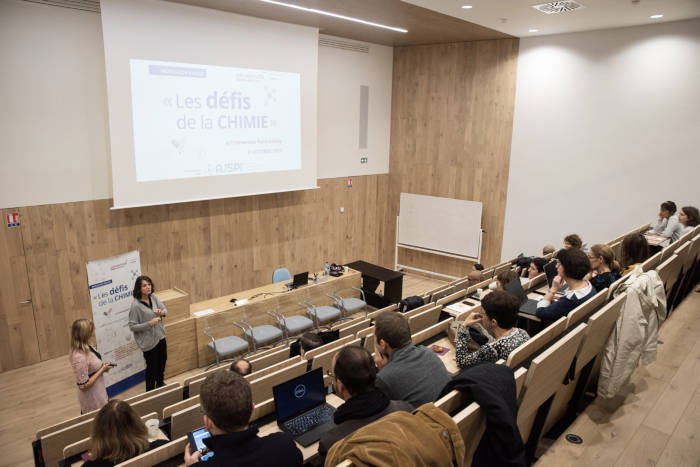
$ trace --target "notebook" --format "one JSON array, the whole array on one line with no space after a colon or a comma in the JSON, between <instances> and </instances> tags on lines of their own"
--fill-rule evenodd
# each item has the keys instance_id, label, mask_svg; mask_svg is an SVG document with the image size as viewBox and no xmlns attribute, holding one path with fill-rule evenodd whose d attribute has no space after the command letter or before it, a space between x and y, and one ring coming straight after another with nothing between
<instances>
[{"instance_id":1,"label":"notebook","mask_svg":"<svg viewBox=\"0 0 700 467\"><path fill-rule=\"evenodd\" d=\"M282 430L291 434L298 443L305 447L310 445L319 440L323 434L334 427L333 416L335 408L325 402L325 390L323 384L323 368L318 368L272 388L278 426Z\"/></svg>"}]
</instances>

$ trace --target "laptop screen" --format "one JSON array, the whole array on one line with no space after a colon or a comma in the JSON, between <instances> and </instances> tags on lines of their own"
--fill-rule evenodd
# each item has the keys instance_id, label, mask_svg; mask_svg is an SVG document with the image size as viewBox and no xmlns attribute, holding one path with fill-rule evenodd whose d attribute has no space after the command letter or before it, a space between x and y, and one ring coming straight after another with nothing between
<instances>
[{"instance_id":1,"label":"laptop screen","mask_svg":"<svg viewBox=\"0 0 700 467\"><path fill-rule=\"evenodd\" d=\"M322 368L318 368L272 388L278 422L283 422L299 414L325 402L325 393L323 383L323 372Z\"/></svg>"},{"instance_id":2,"label":"laptop screen","mask_svg":"<svg viewBox=\"0 0 700 467\"><path fill-rule=\"evenodd\" d=\"M522 287L519 276L509 282L504 286L504 290L512 294L518 298L520 304L524 303L527 299L527 295Z\"/></svg>"},{"instance_id":3,"label":"laptop screen","mask_svg":"<svg viewBox=\"0 0 700 467\"><path fill-rule=\"evenodd\" d=\"M295 274L293 280L293 287L298 287L303 286L308 284L308 270L307 272L299 273L300 274Z\"/></svg>"}]
</instances>

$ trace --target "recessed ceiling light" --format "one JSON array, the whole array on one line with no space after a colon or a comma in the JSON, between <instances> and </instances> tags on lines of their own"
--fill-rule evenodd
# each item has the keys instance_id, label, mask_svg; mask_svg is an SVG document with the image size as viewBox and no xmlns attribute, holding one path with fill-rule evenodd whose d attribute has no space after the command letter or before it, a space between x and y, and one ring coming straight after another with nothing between
<instances>
[{"instance_id":1,"label":"recessed ceiling light","mask_svg":"<svg viewBox=\"0 0 700 467\"><path fill-rule=\"evenodd\" d=\"M273 0L258 0L262 2L286 7L307 12L328 16L349 21L363 24L371 26L390 30L403 33L408 33L406 29L389 26L377 23L375 23L352 17L342 15L321 10L310 8L288 3L281 2Z\"/></svg>"},{"instance_id":2,"label":"recessed ceiling light","mask_svg":"<svg viewBox=\"0 0 700 467\"><path fill-rule=\"evenodd\" d=\"M656 15L652 15L651 14L650 19L659 19L663 17L665 15L659 14L654 14Z\"/></svg>"},{"instance_id":3,"label":"recessed ceiling light","mask_svg":"<svg viewBox=\"0 0 700 467\"><path fill-rule=\"evenodd\" d=\"M472 6L470 5L464 5L460 8L465 9L472 9Z\"/></svg>"},{"instance_id":4,"label":"recessed ceiling light","mask_svg":"<svg viewBox=\"0 0 700 467\"><path fill-rule=\"evenodd\" d=\"M531 33L535 33L539 31L539 29L529 29L530 34Z\"/></svg>"}]
</instances>

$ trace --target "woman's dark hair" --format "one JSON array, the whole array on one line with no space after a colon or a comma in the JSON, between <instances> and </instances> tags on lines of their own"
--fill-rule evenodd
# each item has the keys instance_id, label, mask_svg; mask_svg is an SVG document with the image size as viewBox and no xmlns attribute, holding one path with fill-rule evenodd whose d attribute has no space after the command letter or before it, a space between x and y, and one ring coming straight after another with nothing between
<instances>
[{"instance_id":1,"label":"woman's dark hair","mask_svg":"<svg viewBox=\"0 0 700 467\"><path fill-rule=\"evenodd\" d=\"M481 302L483 309L490 319L497 321L499 327L503 329L510 329L514 327L517 321L519 306L519 299L514 295L508 292L500 290L494 290L484 297Z\"/></svg>"},{"instance_id":2,"label":"woman's dark hair","mask_svg":"<svg viewBox=\"0 0 700 467\"><path fill-rule=\"evenodd\" d=\"M138 300L142 298L141 288L143 280L147 282L151 285L151 293L155 293L155 288L152 280L147 276L143 275L136 278L133 294L134 298Z\"/></svg>"},{"instance_id":3,"label":"woman's dark hair","mask_svg":"<svg viewBox=\"0 0 700 467\"><path fill-rule=\"evenodd\" d=\"M676 211L677 209L676 204L672 201L666 201L662 203L661 204L661 209L670 212L672 216Z\"/></svg>"},{"instance_id":4,"label":"woman's dark hair","mask_svg":"<svg viewBox=\"0 0 700 467\"><path fill-rule=\"evenodd\" d=\"M547 262L548 261L543 258L539 257L536 257L532 259L531 263L534 263L537 270L540 273L544 271L544 267Z\"/></svg>"},{"instance_id":5,"label":"woman's dark hair","mask_svg":"<svg viewBox=\"0 0 700 467\"><path fill-rule=\"evenodd\" d=\"M696 227L700 222L700 213L697 207L689 206L685 206L680 209L682 210L688 218L687 223L686 221L686 226Z\"/></svg>"},{"instance_id":6,"label":"woman's dark hair","mask_svg":"<svg viewBox=\"0 0 700 467\"><path fill-rule=\"evenodd\" d=\"M375 364L371 355L365 348L357 345L347 346L338 352L335 360L334 371L335 377L340 380L352 395L360 394L372 390L375 384L376 374L377 373Z\"/></svg>"},{"instance_id":7,"label":"woman's dark hair","mask_svg":"<svg viewBox=\"0 0 700 467\"><path fill-rule=\"evenodd\" d=\"M300 341L300 345L304 352L307 352L323 345L323 340L318 334L310 332L306 332L301 336Z\"/></svg>"},{"instance_id":8,"label":"woman's dark hair","mask_svg":"<svg viewBox=\"0 0 700 467\"><path fill-rule=\"evenodd\" d=\"M484 266L480 263L476 263L472 266L474 266L475 270L479 271L483 271L484 270Z\"/></svg>"},{"instance_id":9,"label":"woman's dark hair","mask_svg":"<svg viewBox=\"0 0 700 467\"><path fill-rule=\"evenodd\" d=\"M573 249L581 249L582 247L582 241L579 235L575 234L569 234L564 238L564 242L569 243Z\"/></svg>"},{"instance_id":10,"label":"woman's dark hair","mask_svg":"<svg viewBox=\"0 0 700 467\"><path fill-rule=\"evenodd\" d=\"M586 253L577 248L573 248L560 251L557 257L562 266L567 277L577 280L581 280L590 272L591 268L590 261Z\"/></svg>"},{"instance_id":11,"label":"woman's dark hair","mask_svg":"<svg viewBox=\"0 0 700 467\"><path fill-rule=\"evenodd\" d=\"M621 247L621 262L626 268L634 264L641 263L645 261L649 256L648 242L642 233L636 233L627 236L623 239Z\"/></svg>"}]
</instances>

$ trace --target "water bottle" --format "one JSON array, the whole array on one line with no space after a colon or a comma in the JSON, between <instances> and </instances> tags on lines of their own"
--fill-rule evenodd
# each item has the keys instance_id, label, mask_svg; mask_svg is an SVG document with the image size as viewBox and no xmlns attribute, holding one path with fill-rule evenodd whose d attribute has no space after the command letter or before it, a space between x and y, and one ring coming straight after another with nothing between
<instances>
[{"instance_id":1,"label":"water bottle","mask_svg":"<svg viewBox=\"0 0 700 467\"><path fill-rule=\"evenodd\" d=\"M330 267L328 262L326 260L324 268L324 275L327 276L329 275Z\"/></svg>"}]
</instances>

